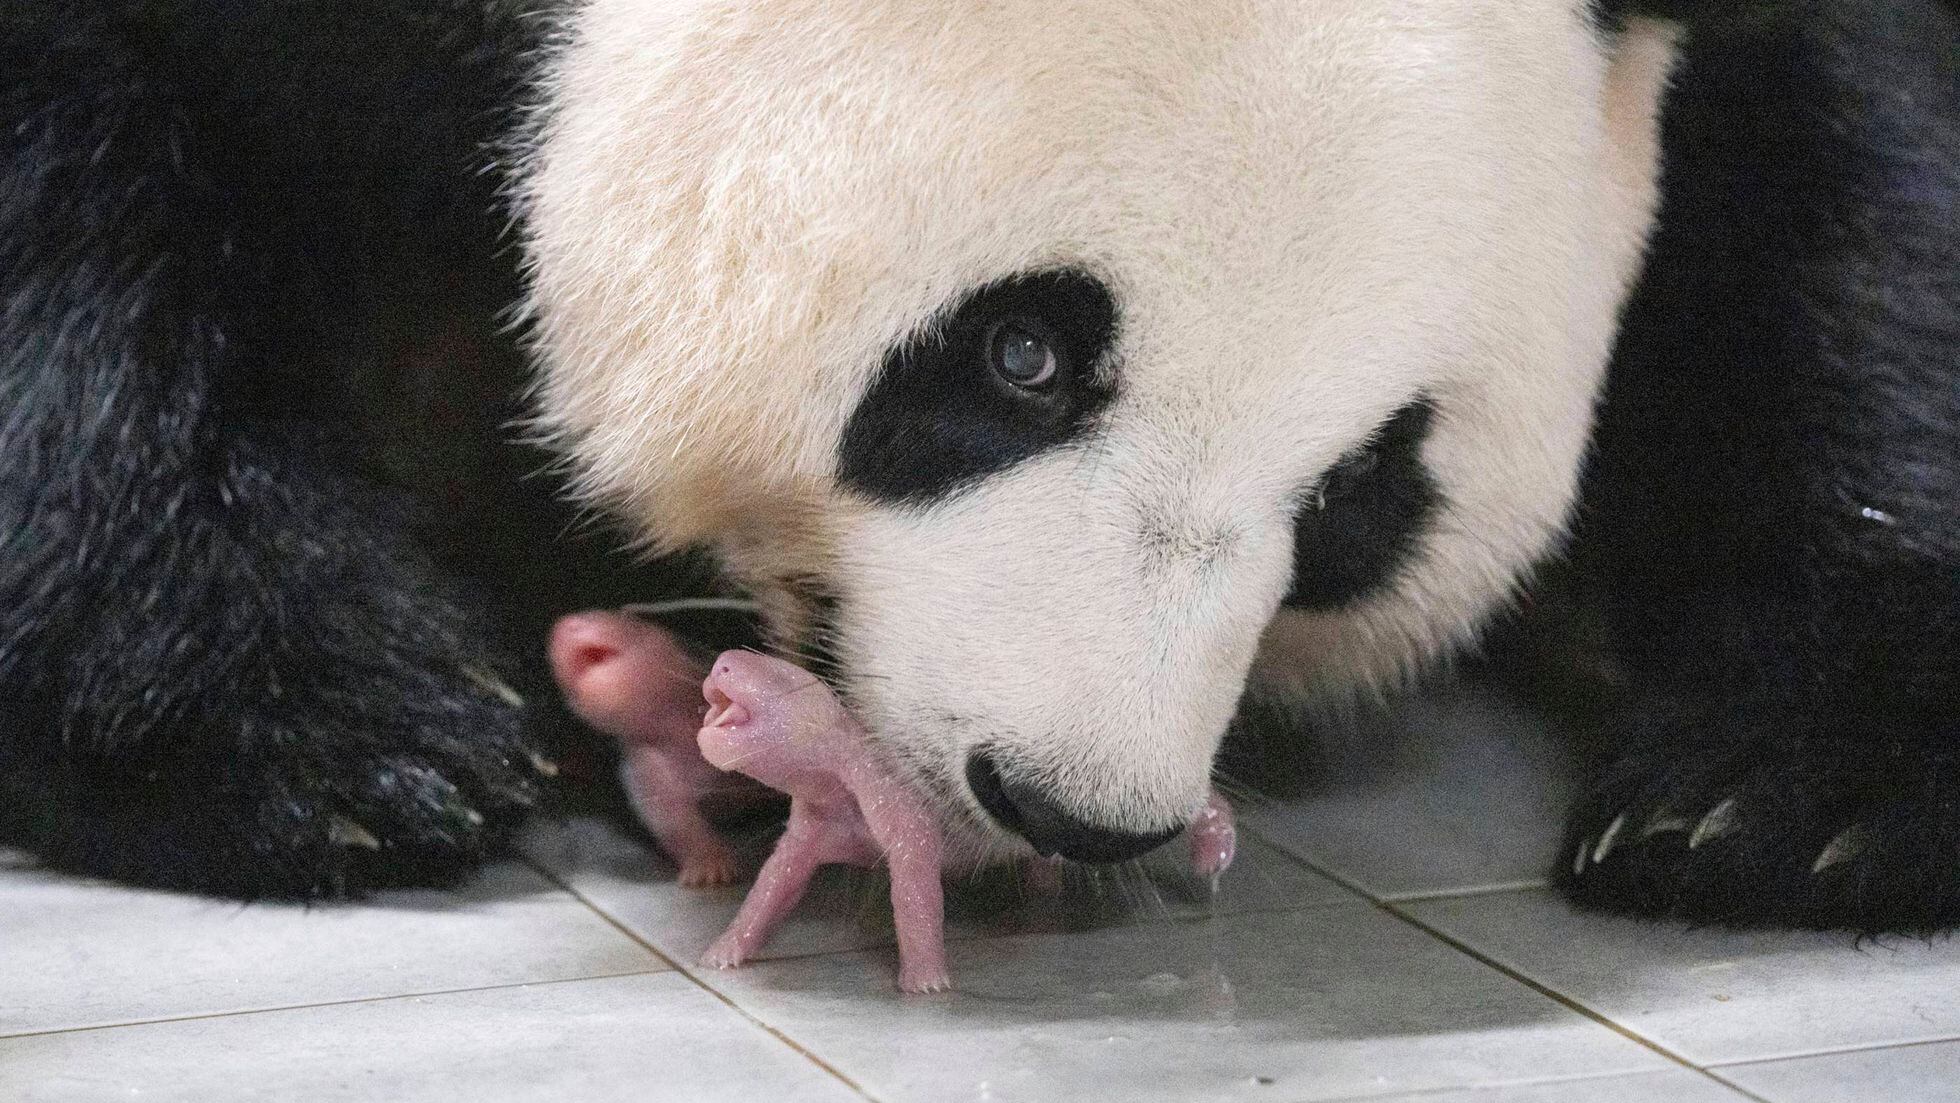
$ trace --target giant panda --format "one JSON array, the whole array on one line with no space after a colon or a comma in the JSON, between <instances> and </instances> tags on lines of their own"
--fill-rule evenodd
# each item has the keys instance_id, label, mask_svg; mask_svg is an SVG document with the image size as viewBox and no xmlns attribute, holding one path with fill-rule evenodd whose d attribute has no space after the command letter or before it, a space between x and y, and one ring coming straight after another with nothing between
<instances>
[{"instance_id":1,"label":"giant panda","mask_svg":"<svg viewBox=\"0 0 1960 1103\"><path fill-rule=\"evenodd\" d=\"M233 5L234 11L107 3L8 29L10 162L0 209L0 279L8 281L0 488L2 825L57 865L218 892L313 894L455 874L492 847L540 788L521 655L534 613L480 608L524 554L459 556L412 507L431 456L466 432L428 417L515 385L514 351L490 334L506 304L533 366L524 433L559 454L568 506L532 500L525 516L606 515L641 549L706 549L723 577L755 598L771 645L818 663L967 848L1123 859L1158 845L1202 804L1221 738L1248 696L1311 703L1398 685L1474 641L1557 563L1600 612L1616 701L1557 876L1581 904L1695 920L1921 931L1960 922L1956 635L1960 635L1960 282L1947 258L1960 237L1960 13L1946 0L1708 4L1533 0L894 3L888 0L590 0L531 15L491 5ZM545 538L527 550L560 584L530 583L535 606L586 598L577 552Z\"/></svg>"}]
</instances>

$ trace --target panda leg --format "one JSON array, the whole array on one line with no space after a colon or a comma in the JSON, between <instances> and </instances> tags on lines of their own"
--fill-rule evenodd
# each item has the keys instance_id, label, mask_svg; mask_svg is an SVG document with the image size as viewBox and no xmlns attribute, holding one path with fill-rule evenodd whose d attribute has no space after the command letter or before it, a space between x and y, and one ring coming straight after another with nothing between
<instances>
[{"instance_id":1,"label":"panda leg","mask_svg":"<svg viewBox=\"0 0 1960 1103\"><path fill-rule=\"evenodd\" d=\"M1613 652L1638 698L1621 711L1608 759L1573 821L1559 877L1571 896L1589 906L1718 922L1795 924L1872 932L1926 930L1960 924L1960 385L1960 283L1951 259L1960 246L1953 182L1926 167L1960 165L1960 94L1951 78L1951 48L1960 18L1950 3L1899 3L1878 19L1852 0L1708 22L1688 37L1666 109L1663 208L1641 284L1627 306L1598 429L1580 552L1607 590Z\"/></svg>"},{"instance_id":2,"label":"panda leg","mask_svg":"<svg viewBox=\"0 0 1960 1103\"><path fill-rule=\"evenodd\" d=\"M11 26L0 47L0 129L15 142L0 177L0 581L0 842L27 847L50 866L155 885L245 896L313 897L462 875L507 833L538 788L520 703L502 679L510 667L488 627L405 533L406 521L379 489L357 478L319 411L298 406L264 314L268 293L235 204L186 134L196 120L169 83L175 69L150 69L149 23L87 8Z\"/></svg>"},{"instance_id":3,"label":"panda leg","mask_svg":"<svg viewBox=\"0 0 1960 1103\"><path fill-rule=\"evenodd\" d=\"M1960 390L1929 372L1927 402L1903 403L1897 391L1873 393L1854 377L1818 389L1818 370L1779 393L1775 376L1750 381L1772 409L1745 398L1697 407L1694 436L1751 445L1695 464L1685 440L1645 453L1601 450L1602 495L1589 535L1596 573L1609 587L1610 646L1632 692L1608 732L1606 762L1574 816L1558 877L1576 901L1601 908L1714 922L1789 924L1870 931L1927 930L1960 924L1960 508ZM1841 408L1789 416L1817 391ZM1641 404L1646 430L1667 434L1661 407ZM1828 435L1812 429L1827 414L1839 420Z\"/></svg>"},{"instance_id":4,"label":"panda leg","mask_svg":"<svg viewBox=\"0 0 1960 1103\"><path fill-rule=\"evenodd\" d=\"M247 897L328 897L388 884L445 882L466 874L501 841L536 796L542 762L526 747L525 713L496 642L444 580L381 522L350 506L359 490L300 468L293 458L236 444L211 460L215 482L132 479L113 500L84 504L93 516L42 508L18 542L39 554L36 577L8 576L14 638L0 654L0 837L29 848L50 866L150 885Z\"/></svg>"}]
</instances>

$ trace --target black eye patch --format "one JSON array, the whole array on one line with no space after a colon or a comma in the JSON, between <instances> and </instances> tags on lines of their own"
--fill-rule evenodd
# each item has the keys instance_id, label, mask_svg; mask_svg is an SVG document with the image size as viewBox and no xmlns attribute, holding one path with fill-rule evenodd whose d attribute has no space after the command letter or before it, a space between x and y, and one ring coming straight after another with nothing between
<instances>
[{"instance_id":1,"label":"black eye patch","mask_svg":"<svg viewBox=\"0 0 1960 1103\"><path fill-rule=\"evenodd\" d=\"M1420 449L1429 432L1434 410L1430 400L1420 399L1399 409L1366 445L1344 457L1326 475L1295 512L1294 583L1283 604L1301 609L1330 609L1354 602L1386 588L1412 556L1421 532L1441 503L1441 494L1420 457Z\"/></svg>"},{"instance_id":2,"label":"black eye patch","mask_svg":"<svg viewBox=\"0 0 1960 1103\"><path fill-rule=\"evenodd\" d=\"M838 475L841 485L876 501L924 506L1031 457L1084 436L1114 396L1114 384L1096 370L1115 334L1115 305L1106 287L1094 277L1072 269L1014 276L971 292L937 322L888 352L881 369L847 423L839 446ZM1005 334L1016 343L1005 362L996 347ZM1046 363L1045 352L1054 354L1053 370L1042 374L1030 366ZM1003 361L1014 369L1002 375Z\"/></svg>"}]
</instances>

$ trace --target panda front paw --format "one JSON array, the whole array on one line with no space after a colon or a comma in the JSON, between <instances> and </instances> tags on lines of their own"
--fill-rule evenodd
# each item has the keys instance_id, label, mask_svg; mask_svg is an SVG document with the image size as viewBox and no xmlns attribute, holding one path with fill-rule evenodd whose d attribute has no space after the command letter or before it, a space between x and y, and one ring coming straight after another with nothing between
<instances>
[{"instance_id":1,"label":"panda front paw","mask_svg":"<svg viewBox=\"0 0 1960 1103\"><path fill-rule=\"evenodd\" d=\"M1812 725L1728 725L1713 720L1672 724L1643 734L1607 770L1573 817L1556 877L1566 893L1581 905L1605 910L1741 926L1769 925L1851 930L1862 933L1924 933L1960 925L1960 742L1952 731L1825 732Z\"/></svg>"},{"instance_id":2,"label":"panda front paw","mask_svg":"<svg viewBox=\"0 0 1960 1103\"><path fill-rule=\"evenodd\" d=\"M51 867L156 887L244 898L315 899L355 896L383 887L450 884L469 875L511 835L556 769L528 745L524 706L501 681L478 670L414 664L378 669L244 700L224 697L202 712L153 728L141 744L72 758L0 811L0 833L38 852Z\"/></svg>"},{"instance_id":3,"label":"panda front paw","mask_svg":"<svg viewBox=\"0 0 1960 1103\"><path fill-rule=\"evenodd\" d=\"M371 686L365 703L326 698L293 702L275 720L294 734L293 751L263 777L258 817L240 822L241 830L258 833L251 845L288 856L286 868L302 872L288 883L260 886L277 895L338 896L386 886L450 883L468 874L507 840L556 770L527 738L525 702L505 680L484 666L466 665L453 670L422 668L402 671L402 685Z\"/></svg>"}]
</instances>

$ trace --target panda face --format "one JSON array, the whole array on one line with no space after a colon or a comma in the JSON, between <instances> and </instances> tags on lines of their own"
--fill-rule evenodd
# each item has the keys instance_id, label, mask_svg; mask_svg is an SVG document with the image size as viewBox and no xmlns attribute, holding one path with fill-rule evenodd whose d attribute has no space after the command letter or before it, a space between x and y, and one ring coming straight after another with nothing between
<instances>
[{"instance_id":1,"label":"panda face","mask_svg":"<svg viewBox=\"0 0 1960 1103\"><path fill-rule=\"evenodd\" d=\"M857 0L734 3L590 0L567 29L524 185L543 420L577 463L585 493L636 521L654 544L710 543L758 593L785 647L820 644L866 725L969 839L1098 858L1131 854L1184 823L1204 802L1212 755L1249 677L1298 693L1340 691L1388 679L1467 633L1563 529L1615 314L1652 210L1653 108L1670 54L1663 34L1636 24L1608 50L1576 0L1338 0L1325 4L1017 0L923 5Z\"/></svg>"}]
</instances>

